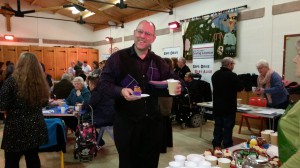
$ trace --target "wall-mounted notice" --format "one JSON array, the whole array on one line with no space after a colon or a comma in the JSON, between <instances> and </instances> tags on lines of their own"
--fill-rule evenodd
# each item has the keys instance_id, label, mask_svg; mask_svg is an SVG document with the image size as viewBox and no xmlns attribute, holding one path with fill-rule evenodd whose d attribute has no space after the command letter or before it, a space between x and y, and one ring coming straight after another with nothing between
<instances>
[{"instance_id":1,"label":"wall-mounted notice","mask_svg":"<svg viewBox=\"0 0 300 168\"><path fill-rule=\"evenodd\" d=\"M163 53L162 57L165 58L170 58L175 57L177 58L182 56L181 52L181 48L179 47L170 47L166 48L163 48Z\"/></svg>"},{"instance_id":2,"label":"wall-mounted notice","mask_svg":"<svg viewBox=\"0 0 300 168\"><path fill-rule=\"evenodd\" d=\"M213 73L214 57L214 43L203 43L205 44L201 44L193 45L193 73L202 75L202 77L201 79L210 83L211 85L211 77Z\"/></svg>"}]
</instances>

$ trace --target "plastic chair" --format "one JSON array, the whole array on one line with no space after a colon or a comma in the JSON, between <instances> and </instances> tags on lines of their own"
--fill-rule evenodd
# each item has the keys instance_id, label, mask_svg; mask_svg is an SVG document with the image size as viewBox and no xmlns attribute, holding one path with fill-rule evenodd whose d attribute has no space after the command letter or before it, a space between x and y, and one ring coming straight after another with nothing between
<instances>
[{"instance_id":1,"label":"plastic chair","mask_svg":"<svg viewBox=\"0 0 300 168\"><path fill-rule=\"evenodd\" d=\"M48 133L49 140L47 144L44 144L39 147L39 152L60 152L60 168L64 168L64 153L66 153L66 147L65 126L62 120L58 118L51 118L49 119L45 119L46 125L47 125Z\"/></svg>"},{"instance_id":2,"label":"plastic chair","mask_svg":"<svg viewBox=\"0 0 300 168\"><path fill-rule=\"evenodd\" d=\"M265 118L260 116L256 116L251 114L242 114L241 117L239 128L238 134L240 134L242 125L243 125L243 120L245 119L248 130L252 132L253 134L253 131L252 131L248 120L249 118L252 119L260 120L260 130L259 135L263 128L263 125ZM267 100L265 98L257 97L250 97L249 100L249 105L262 107L266 107L267 103Z\"/></svg>"}]
</instances>

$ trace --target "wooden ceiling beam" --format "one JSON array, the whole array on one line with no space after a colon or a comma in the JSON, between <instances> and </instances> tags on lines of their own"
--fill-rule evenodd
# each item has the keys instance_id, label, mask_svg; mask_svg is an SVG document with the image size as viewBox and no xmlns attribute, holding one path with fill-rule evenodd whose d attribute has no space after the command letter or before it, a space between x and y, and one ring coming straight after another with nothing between
<instances>
[{"instance_id":1,"label":"wooden ceiling beam","mask_svg":"<svg viewBox=\"0 0 300 168\"><path fill-rule=\"evenodd\" d=\"M119 19L102 11L98 10L98 8L97 8L91 4L91 6L88 2L82 3L78 2L80 1L74 0L67 0L67 1L72 3L83 7L89 10L90 11L96 13L94 14L99 14L101 16L107 17L109 19L119 24L122 23Z\"/></svg>"},{"instance_id":2,"label":"wooden ceiling beam","mask_svg":"<svg viewBox=\"0 0 300 168\"><path fill-rule=\"evenodd\" d=\"M169 4L173 6L174 7L172 8L181 6L195 2L198 2L200 0L174 0Z\"/></svg>"},{"instance_id":3,"label":"wooden ceiling beam","mask_svg":"<svg viewBox=\"0 0 300 168\"><path fill-rule=\"evenodd\" d=\"M35 5L36 2L40 0L35 0L29 4L32 6Z\"/></svg>"},{"instance_id":4,"label":"wooden ceiling beam","mask_svg":"<svg viewBox=\"0 0 300 168\"><path fill-rule=\"evenodd\" d=\"M169 4L168 0L151 0L154 2L158 5L164 8L169 9L171 8L170 3Z\"/></svg>"}]
</instances>

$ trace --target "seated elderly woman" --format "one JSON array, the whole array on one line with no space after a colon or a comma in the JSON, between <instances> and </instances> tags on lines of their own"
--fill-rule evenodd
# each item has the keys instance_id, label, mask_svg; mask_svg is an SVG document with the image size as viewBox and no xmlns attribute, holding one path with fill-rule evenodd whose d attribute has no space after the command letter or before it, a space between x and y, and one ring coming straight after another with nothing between
<instances>
[{"instance_id":1,"label":"seated elderly woman","mask_svg":"<svg viewBox=\"0 0 300 168\"><path fill-rule=\"evenodd\" d=\"M85 87L84 83L84 79L81 77L75 77L73 80L73 84L75 88L71 90L70 94L69 95L66 100L67 105L73 106L77 103L87 104L89 102L90 98L91 95L89 90Z\"/></svg>"},{"instance_id":2,"label":"seated elderly woman","mask_svg":"<svg viewBox=\"0 0 300 168\"><path fill-rule=\"evenodd\" d=\"M78 103L82 103L83 105L87 105L90 99L91 95L89 90L85 87L83 78L81 77L75 77L73 80L74 89L72 89L69 95L66 100L66 104L70 106L74 106ZM75 117L65 117L62 119L64 119L66 126L67 126L74 131L75 131L78 124L78 119Z\"/></svg>"}]
</instances>

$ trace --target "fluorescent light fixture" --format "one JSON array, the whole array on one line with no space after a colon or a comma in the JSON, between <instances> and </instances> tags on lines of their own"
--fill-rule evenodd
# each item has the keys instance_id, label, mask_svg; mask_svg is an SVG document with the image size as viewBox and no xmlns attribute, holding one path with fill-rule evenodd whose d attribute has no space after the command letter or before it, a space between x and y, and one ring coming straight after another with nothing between
<instances>
[{"instance_id":1,"label":"fluorescent light fixture","mask_svg":"<svg viewBox=\"0 0 300 168\"><path fill-rule=\"evenodd\" d=\"M4 39L7 40L14 40L14 36L12 35L4 35Z\"/></svg>"},{"instance_id":2,"label":"fluorescent light fixture","mask_svg":"<svg viewBox=\"0 0 300 168\"><path fill-rule=\"evenodd\" d=\"M180 23L176 21L168 23L169 28L171 29L175 29L180 27Z\"/></svg>"}]
</instances>

